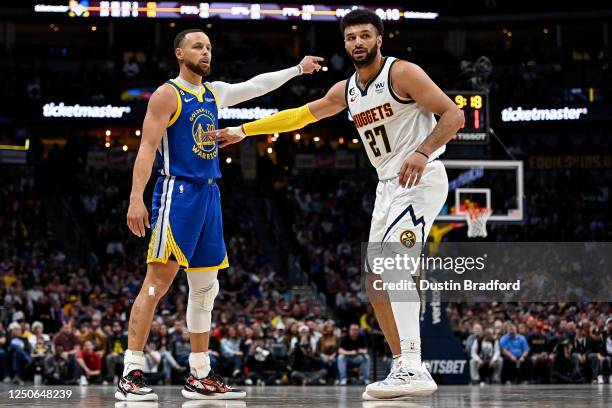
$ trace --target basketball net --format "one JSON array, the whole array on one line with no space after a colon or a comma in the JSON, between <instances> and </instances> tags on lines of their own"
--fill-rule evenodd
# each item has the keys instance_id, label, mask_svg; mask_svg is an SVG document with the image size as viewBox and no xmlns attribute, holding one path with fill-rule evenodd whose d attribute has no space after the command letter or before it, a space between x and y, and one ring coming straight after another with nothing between
<instances>
[{"instance_id":1,"label":"basketball net","mask_svg":"<svg viewBox=\"0 0 612 408\"><path fill-rule=\"evenodd\" d=\"M469 208L465 210L465 214L468 228L467 235L470 238L483 237L487 237L486 223L492 213L492 208L482 208L478 207L476 208Z\"/></svg>"}]
</instances>

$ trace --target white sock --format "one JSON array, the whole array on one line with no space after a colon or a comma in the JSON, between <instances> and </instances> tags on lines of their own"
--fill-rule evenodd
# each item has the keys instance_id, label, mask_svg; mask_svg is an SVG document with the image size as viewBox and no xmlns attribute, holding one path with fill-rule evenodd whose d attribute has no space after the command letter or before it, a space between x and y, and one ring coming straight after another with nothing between
<instances>
[{"instance_id":1,"label":"white sock","mask_svg":"<svg viewBox=\"0 0 612 408\"><path fill-rule=\"evenodd\" d=\"M415 291L416 298L409 301L391 302L391 306L394 316L400 340L400 345L402 358L412 365L421 366L420 317L420 302L418 302L418 293Z\"/></svg>"},{"instance_id":2,"label":"white sock","mask_svg":"<svg viewBox=\"0 0 612 408\"><path fill-rule=\"evenodd\" d=\"M420 338L414 339L406 339L400 340L401 350L401 357L410 364L408 366L413 366L420 367L422 363L421 360L421 355Z\"/></svg>"},{"instance_id":3,"label":"white sock","mask_svg":"<svg viewBox=\"0 0 612 408\"><path fill-rule=\"evenodd\" d=\"M208 375L211 369L210 364L210 360L208 352L192 352L189 356L190 371L195 377L199 379L204 378Z\"/></svg>"},{"instance_id":4,"label":"white sock","mask_svg":"<svg viewBox=\"0 0 612 408\"><path fill-rule=\"evenodd\" d=\"M123 376L126 376L130 371L138 369L144 370L145 366L145 359L143 351L131 350L127 349L125 353L124 358L124 363Z\"/></svg>"}]
</instances>

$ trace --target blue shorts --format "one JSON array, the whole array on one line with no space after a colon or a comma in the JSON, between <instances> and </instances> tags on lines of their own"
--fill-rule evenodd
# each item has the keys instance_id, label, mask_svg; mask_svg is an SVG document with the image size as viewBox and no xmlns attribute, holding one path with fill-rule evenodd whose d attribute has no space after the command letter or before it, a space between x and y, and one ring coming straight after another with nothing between
<instances>
[{"instance_id":1,"label":"blue shorts","mask_svg":"<svg viewBox=\"0 0 612 408\"><path fill-rule=\"evenodd\" d=\"M159 177L153 193L151 227L153 231L148 251L147 263L156 262L166 263L169 259L173 259L188 272L221 269L229 266L223 234L222 215L219 189L214 179L207 179L200 182L181 180L174 177Z\"/></svg>"}]
</instances>

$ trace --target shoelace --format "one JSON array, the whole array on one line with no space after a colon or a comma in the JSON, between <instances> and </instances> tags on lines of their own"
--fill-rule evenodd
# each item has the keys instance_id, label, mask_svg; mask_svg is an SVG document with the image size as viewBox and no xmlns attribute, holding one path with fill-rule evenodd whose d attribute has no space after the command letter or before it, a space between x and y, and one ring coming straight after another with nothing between
<instances>
[{"instance_id":1,"label":"shoelace","mask_svg":"<svg viewBox=\"0 0 612 408\"><path fill-rule=\"evenodd\" d=\"M411 380L411 378L415 376L414 372L408 370L408 368L402 367L398 367L398 368L389 374L388 379L400 380L402 381Z\"/></svg>"},{"instance_id":2,"label":"shoelace","mask_svg":"<svg viewBox=\"0 0 612 408\"><path fill-rule=\"evenodd\" d=\"M231 389L231 387L225 384L223 378L219 375L215 373L215 372L211 370L208 376L206 377L215 381L221 385L229 389Z\"/></svg>"},{"instance_id":3,"label":"shoelace","mask_svg":"<svg viewBox=\"0 0 612 408\"><path fill-rule=\"evenodd\" d=\"M148 385L145 382L143 372L139 370L135 370L135 372L139 372L141 374L132 374L129 376L129 380L137 385L141 387L144 387Z\"/></svg>"}]
</instances>

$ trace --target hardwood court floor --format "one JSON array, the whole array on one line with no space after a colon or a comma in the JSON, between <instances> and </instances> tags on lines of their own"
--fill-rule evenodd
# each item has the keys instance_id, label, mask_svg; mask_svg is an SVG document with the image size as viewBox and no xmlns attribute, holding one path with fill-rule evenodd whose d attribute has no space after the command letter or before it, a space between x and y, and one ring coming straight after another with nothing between
<instances>
[{"instance_id":1,"label":"hardwood court floor","mask_svg":"<svg viewBox=\"0 0 612 408\"><path fill-rule=\"evenodd\" d=\"M30 385L22 386L3 384L0 387L0 406L15 407L82 407L91 408L104 407L147 408L161 407L186 408L192 407L231 408L299 407L316 408L379 408L488 407L529 407L546 408L571 407L608 408L612 407L612 385L548 385L480 386L443 386L431 397L422 397L407 401L362 401L361 396L364 387L358 386L341 387L337 386L315 387L284 386L274 387L244 387L247 391L247 400L238 401L197 401L187 400L182 397L179 386L155 386L160 399L157 403L133 403L119 402L114 399L114 386L71 386L55 387L47 386L35 387ZM65 399L29 398L14 398L18 389L23 394L38 390L61 390L72 390L71 398Z\"/></svg>"}]
</instances>

